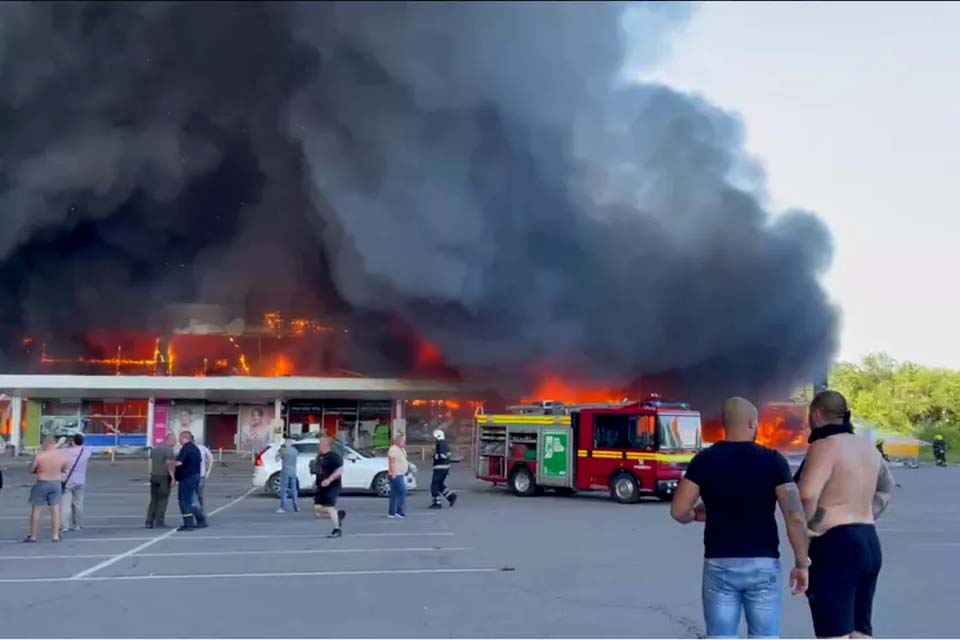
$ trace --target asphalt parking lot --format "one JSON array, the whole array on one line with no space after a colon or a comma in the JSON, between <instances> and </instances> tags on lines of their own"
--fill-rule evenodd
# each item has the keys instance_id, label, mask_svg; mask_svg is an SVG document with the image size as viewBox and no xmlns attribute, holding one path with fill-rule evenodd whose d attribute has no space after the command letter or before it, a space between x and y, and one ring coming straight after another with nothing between
<instances>
[{"instance_id":1,"label":"asphalt parking lot","mask_svg":"<svg viewBox=\"0 0 960 640\"><path fill-rule=\"evenodd\" d=\"M453 483L462 493L456 508L429 512L427 490L410 495L406 521L386 519L386 500L370 496L345 496L341 503L348 512L342 540L326 540L329 522L315 520L309 508L300 513L276 514L274 499L249 492L251 463L237 460L216 469L206 493L211 527L188 533L143 529L147 492L144 460L91 463L84 529L51 544L47 519L40 544L20 544L26 528L28 482L25 461L1 460L7 484L0 494L0 636L10 637L694 637L702 633L699 586L702 547L698 525L680 526L670 521L665 504L616 505L599 495L564 497L548 495L523 499L472 481L467 469L457 469ZM881 525L885 562L875 608L875 629L880 636L929 637L958 636L955 577L960 569L960 502L956 497L960 468L898 470L902 486ZM812 635L804 600L787 597L783 636ZM173 499L168 510L168 524L178 523ZM419 486L428 487L429 471L420 474Z\"/></svg>"}]
</instances>

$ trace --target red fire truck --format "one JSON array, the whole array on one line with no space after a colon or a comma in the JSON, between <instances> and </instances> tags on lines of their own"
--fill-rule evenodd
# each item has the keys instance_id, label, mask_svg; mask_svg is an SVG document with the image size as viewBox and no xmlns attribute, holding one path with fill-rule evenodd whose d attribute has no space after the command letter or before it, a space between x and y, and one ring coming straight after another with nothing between
<instances>
[{"instance_id":1,"label":"red fire truck","mask_svg":"<svg viewBox=\"0 0 960 640\"><path fill-rule=\"evenodd\" d=\"M701 417L685 403L663 401L654 396L644 401L609 404L569 405L548 402L510 408L513 413L492 415L479 414L476 418L477 477L497 485L507 485L518 496L531 496L546 487L564 495L580 491L609 491L612 498L621 503L638 502L643 495L652 495L669 501L690 460L701 447Z\"/></svg>"}]
</instances>

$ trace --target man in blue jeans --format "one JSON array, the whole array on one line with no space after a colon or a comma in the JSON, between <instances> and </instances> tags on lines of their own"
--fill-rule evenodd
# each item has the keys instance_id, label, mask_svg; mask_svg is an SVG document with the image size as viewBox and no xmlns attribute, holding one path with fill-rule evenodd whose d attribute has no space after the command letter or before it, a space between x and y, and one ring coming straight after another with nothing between
<instances>
[{"instance_id":1,"label":"man in blue jeans","mask_svg":"<svg viewBox=\"0 0 960 640\"><path fill-rule=\"evenodd\" d=\"M297 469L299 452L294 446L292 438L286 438L277 453L276 460L281 462L280 503L277 513L286 513L288 491L292 497L292 506L295 513L300 511L298 499L298 473Z\"/></svg>"},{"instance_id":2,"label":"man in blue jeans","mask_svg":"<svg viewBox=\"0 0 960 640\"><path fill-rule=\"evenodd\" d=\"M389 507L388 518L405 518L406 485L406 475L409 467L405 450L405 436L401 434L394 438L393 444L388 451L388 476L390 483Z\"/></svg>"},{"instance_id":3,"label":"man in blue jeans","mask_svg":"<svg viewBox=\"0 0 960 640\"><path fill-rule=\"evenodd\" d=\"M779 637L783 596L779 556L779 540L774 508L779 502L796 562L790 573L790 586L794 594L805 592L808 582L808 542L804 512L797 485L793 481L787 461L780 453L755 443L758 427L757 409L745 399L735 397L725 401L722 411L725 440L714 444L693 459L678 487L671 508L671 517L683 524L695 521L705 522L702 597L707 637L716 638L737 637L741 619L745 613L749 637Z\"/></svg>"},{"instance_id":4,"label":"man in blue jeans","mask_svg":"<svg viewBox=\"0 0 960 640\"><path fill-rule=\"evenodd\" d=\"M175 480L178 484L178 500L184 524L177 531L191 531L195 529L208 527L206 518L198 502L198 493L202 463L202 455L200 450L194 442L194 437L190 431L186 430L180 433L179 438L181 449L176 459L169 462L174 469Z\"/></svg>"}]
</instances>

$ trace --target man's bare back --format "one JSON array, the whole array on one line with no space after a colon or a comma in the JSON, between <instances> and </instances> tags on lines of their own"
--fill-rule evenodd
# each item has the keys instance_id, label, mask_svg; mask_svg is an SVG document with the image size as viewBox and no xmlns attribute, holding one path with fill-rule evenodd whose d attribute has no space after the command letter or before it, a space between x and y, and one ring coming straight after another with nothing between
<instances>
[{"instance_id":1,"label":"man's bare back","mask_svg":"<svg viewBox=\"0 0 960 640\"><path fill-rule=\"evenodd\" d=\"M851 524L871 524L885 507L893 481L888 469L878 451L864 438L851 434L840 434L812 443L808 451L800 486L802 496L820 495L814 509L810 510L809 528L816 533L821 534L838 525Z\"/></svg>"},{"instance_id":2,"label":"man's bare back","mask_svg":"<svg viewBox=\"0 0 960 640\"><path fill-rule=\"evenodd\" d=\"M35 474L38 481L61 481L67 462L67 457L63 452L57 449L49 449L45 448L37 454L30 470Z\"/></svg>"}]
</instances>

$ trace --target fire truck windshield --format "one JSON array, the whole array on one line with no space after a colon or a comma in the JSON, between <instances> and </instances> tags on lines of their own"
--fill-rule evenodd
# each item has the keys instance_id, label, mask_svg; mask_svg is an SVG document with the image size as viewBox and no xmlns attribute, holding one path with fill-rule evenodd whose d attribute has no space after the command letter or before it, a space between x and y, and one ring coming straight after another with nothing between
<instances>
[{"instance_id":1,"label":"fire truck windshield","mask_svg":"<svg viewBox=\"0 0 960 640\"><path fill-rule=\"evenodd\" d=\"M692 450L699 449L701 444L701 427L699 415L668 415L660 414L658 418L660 448L666 450Z\"/></svg>"}]
</instances>

